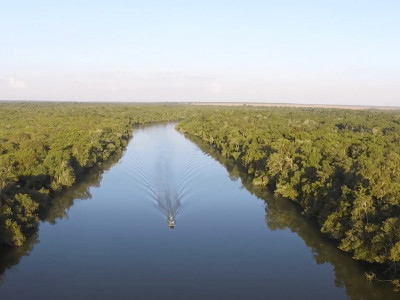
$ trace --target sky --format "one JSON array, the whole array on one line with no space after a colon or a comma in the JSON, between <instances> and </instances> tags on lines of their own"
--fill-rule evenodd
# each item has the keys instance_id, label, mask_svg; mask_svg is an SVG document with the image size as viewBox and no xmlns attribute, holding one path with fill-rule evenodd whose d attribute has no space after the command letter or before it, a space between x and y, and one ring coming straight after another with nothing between
<instances>
[{"instance_id":1,"label":"sky","mask_svg":"<svg viewBox=\"0 0 400 300\"><path fill-rule=\"evenodd\" d=\"M127 1L115 0L74 0L40 1L0 0L0 100L21 100L175 102L222 101L355 105L400 106L400 0L281 0L271 1L199 0Z\"/></svg>"}]
</instances>

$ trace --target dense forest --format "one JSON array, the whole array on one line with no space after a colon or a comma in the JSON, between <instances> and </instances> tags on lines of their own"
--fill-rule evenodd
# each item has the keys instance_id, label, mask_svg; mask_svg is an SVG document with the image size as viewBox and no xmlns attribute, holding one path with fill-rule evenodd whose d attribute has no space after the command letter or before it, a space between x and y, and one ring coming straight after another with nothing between
<instances>
[{"instance_id":1,"label":"dense forest","mask_svg":"<svg viewBox=\"0 0 400 300\"><path fill-rule=\"evenodd\" d=\"M77 200L83 201L81 200L91 199L92 195L90 189L94 187L99 187L104 174L120 160L121 156L118 152L105 162L98 166L93 167L86 171L80 176L79 180L72 186L54 194L51 198L49 197L45 208L42 208L38 217L43 222L47 222L51 224L55 224L60 220L68 217L68 212L69 210ZM39 232L33 229L26 235L26 239L22 245L23 246L14 247L4 244L0 244L0 285L6 280L5 271L14 268L20 261L23 256L29 256L37 243L40 242L39 237Z\"/></svg>"},{"instance_id":2,"label":"dense forest","mask_svg":"<svg viewBox=\"0 0 400 300\"><path fill-rule=\"evenodd\" d=\"M259 189L272 191L275 195L293 201L304 215L315 219L320 231L337 241L340 249L351 253L355 259L369 262L378 267L380 277L390 278L399 290L400 246L400 111L395 111L260 107L199 107L187 105L158 105L0 102L0 243L12 246L21 246L36 230L40 219L49 219L49 208L55 207L52 202L74 185L91 170L108 162L122 153L132 134L134 126L154 122L181 121L177 127L180 131L195 136L208 143L222 155L233 160L251 179L251 183ZM375 273L368 273L368 279L374 279Z\"/></svg>"},{"instance_id":3,"label":"dense forest","mask_svg":"<svg viewBox=\"0 0 400 300\"><path fill-rule=\"evenodd\" d=\"M281 230L289 230L301 238L305 245L311 249L312 256L318 265L327 264L332 265L335 276L335 286L344 286L349 299L370 299L372 295L376 295L378 299L386 299L379 287L387 286L387 282L382 282L374 281L372 285L364 278L355 275L363 272L369 274L371 270L371 264L360 261L355 262L349 254L342 251L338 251L336 241L330 239L327 235L323 235L314 221L305 215L301 214L301 208L288 199L274 196L270 190L261 185L254 185L252 176L250 176L244 168L235 162L232 158L225 156L217 149L207 142L195 136L185 133L185 137L195 143L203 152L208 154L225 167L231 180L235 181L240 178L241 184L248 191L264 201L265 201L265 222L268 229L272 231ZM379 264L376 271L380 272Z\"/></svg>"},{"instance_id":4,"label":"dense forest","mask_svg":"<svg viewBox=\"0 0 400 300\"><path fill-rule=\"evenodd\" d=\"M55 194L63 191L75 184L89 170L106 162L125 148L132 133L134 126L151 122L176 121L183 119L191 111L190 107L171 105L88 104L78 103L30 103L0 102L0 243L15 246L22 246L28 235L37 229L39 220L46 212L48 207L52 206L52 200Z\"/></svg>"},{"instance_id":5,"label":"dense forest","mask_svg":"<svg viewBox=\"0 0 400 300\"><path fill-rule=\"evenodd\" d=\"M277 196L289 199L298 205L304 215L314 218L317 222L321 231L339 242L339 249L352 253L354 259L370 262L380 267L380 275L390 278L395 287L400 288L399 276L400 260L400 111L351 110L303 108L242 108L210 108L182 122L177 126L180 131L196 136L209 143L224 155L231 158L251 176L253 185L265 186ZM374 279L375 273L368 273L368 279Z\"/></svg>"}]
</instances>

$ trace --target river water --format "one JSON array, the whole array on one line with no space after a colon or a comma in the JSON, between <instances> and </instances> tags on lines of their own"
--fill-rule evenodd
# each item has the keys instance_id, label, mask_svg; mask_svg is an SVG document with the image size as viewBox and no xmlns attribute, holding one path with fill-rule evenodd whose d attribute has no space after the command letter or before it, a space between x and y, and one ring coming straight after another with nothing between
<instances>
[{"instance_id":1,"label":"river water","mask_svg":"<svg viewBox=\"0 0 400 300\"><path fill-rule=\"evenodd\" d=\"M36 234L22 247L14 250L0 249L0 299L262 299L398 299L400 295L391 291L390 286L368 283L364 277L365 267L351 260L350 256L337 250L335 245L322 237L312 224L298 213L295 207L283 199L276 199L264 191L253 188L232 162L222 157L210 147L198 141L192 141L175 131L173 123L137 129L122 158L111 168L93 173L83 182L56 200Z\"/></svg>"}]
</instances>

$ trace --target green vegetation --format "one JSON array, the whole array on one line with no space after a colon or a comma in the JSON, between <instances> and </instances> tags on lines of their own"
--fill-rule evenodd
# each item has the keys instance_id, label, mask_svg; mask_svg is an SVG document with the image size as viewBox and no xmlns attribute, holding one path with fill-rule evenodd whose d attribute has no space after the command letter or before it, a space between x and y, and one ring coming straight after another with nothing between
<instances>
[{"instance_id":1,"label":"green vegetation","mask_svg":"<svg viewBox=\"0 0 400 300\"><path fill-rule=\"evenodd\" d=\"M92 196L89 190L93 187L98 187L102 179L102 175L118 162L121 157L120 155L115 155L100 166L92 168L85 173L76 184L51 197L46 208L41 210L39 215L40 220L54 224L59 220L68 217L68 211L77 199L81 200L90 199ZM24 256L28 256L38 242L39 235L37 230L31 230L33 234L29 234L22 246L16 247L12 247L0 244L0 285L6 280L5 271L11 269L20 262L20 259Z\"/></svg>"},{"instance_id":2,"label":"green vegetation","mask_svg":"<svg viewBox=\"0 0 400 300\"><path fill-rule=\"evenodd\" d=\"M380 291L380 295L381 299L392 299L393 294L390 291L390 286L382 282L378 281L375 273L371 272L371 264L360 261L354 262L350 255L342 251L338 251L337 244L334 240L329 240L328 236L322 234L312 219L300 213L301 208L288 199L280 197L276 197L267 189L263 186L259 185L254 185L252 176L248 175L246 170L236 163L232 158L222 155L220 151L208 143L197 137L189 134L184 135L193 142L205 153L207 153L226 168L231 180L236 181L239 177L242 185L251 193L265 201L265 222L270 231L281 230L289 230L294 233L302 239L306 246L310 248L313 257L318 265L327 264L331 265L335 274L335 285L345 287L349 299L370 299L373 294L377 295L377 287ZM372 274L376 282L371 283L359 276L360 273Z\"/></svg>"},{"instance_id":3,"label":"green vegetation","mask_svg":"<svg viewBox=\"0 0 400 300\"><path fill-rule=\"evenodd\" d=\"M15 246L21 246L26 239L28 234L36 229L39 221L39 216L46 214L45 210L52 206L54 195L74 185L89 169L102 164L121 152L127 144L134 126L150 122L173 121L181 120L192 109L188 107L171 105L146 105L54 103L21 103L1 102L0 107L0 243Z\"/></svg>"},{"instance_id":4,"label":"green vegetation","mask_svg":"<svg viewBox=\"0 0 400 300\"><path fill-rule=\"evenodd\" d=\"M393 279L394 284L398 283L398 272L400 261L400 113L396 111L359 111L332 109L265 108L210 108L180 123L177 128L183 132L196 136L209 143L224 155L231 158L251 176L253 184L268 187L278 196L290 199L300 207L303 214L316 219L322 232L339 242L339 248L352 254L355 259L369 262L381 266L382 274Z\"/></svg>"},{"instance_id":5,"label":"green vegetation","mask_svg":"<svg viewBox=\"0 0 400 300\"><path fill-rule=\"evenodd\" d=\"M351 253L355 259L366 261L378 266L379 274L393 279L393 283L399 285L400 247L400 113L396 111L359 111L332 109L225 107L202 107L171 105L92 104L72 103L20 103L2 102L0 106L0 243L19 247L36 231L39 220L49 217L53 220L64 213L63 205L53 203L57 197L79 181L88 172L120 155L127 144L135 125L155 122L184 120L177 126L179 130L200 138L214 147L224 156L230 158L250 176L252 184L263 190L269 189L278 196L289 199L298 205L303 214L316 219L321 231L338 241L340 249ZM374 279L374 273L368 273L366 277Z\"/></svg>"}]
</instances>

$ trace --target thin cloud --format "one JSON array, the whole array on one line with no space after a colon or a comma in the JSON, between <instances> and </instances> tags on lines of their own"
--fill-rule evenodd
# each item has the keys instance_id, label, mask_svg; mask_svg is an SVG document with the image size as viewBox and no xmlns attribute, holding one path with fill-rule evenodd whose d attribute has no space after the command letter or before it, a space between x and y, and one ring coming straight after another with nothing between
<instances>
[{"instance_id":1,"label":"thin cloud","mask_svg":"<svg viewBox=\"0 0 400 300\"><path fill-rule=\"evenodd\" d=\"M9 77L7 81L8 86L14 89L25 89L26 87L25 83L13 77Z\"/></svg>"}]
</instances>

